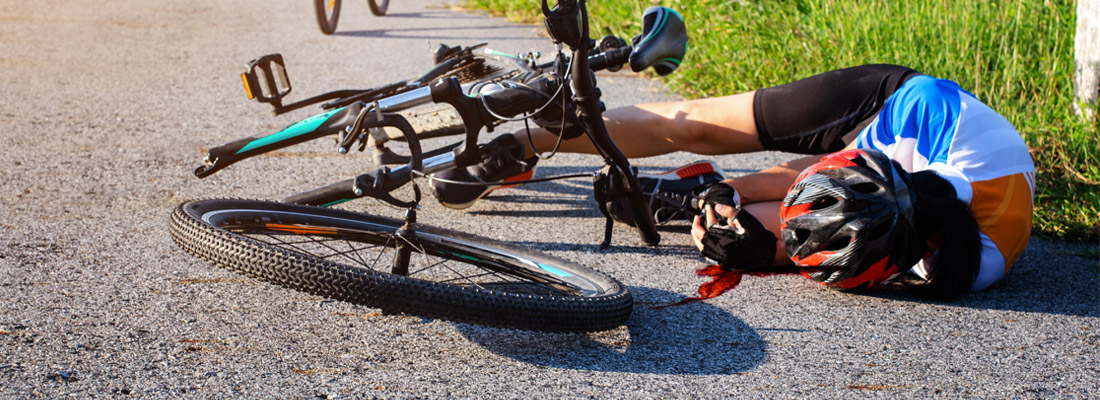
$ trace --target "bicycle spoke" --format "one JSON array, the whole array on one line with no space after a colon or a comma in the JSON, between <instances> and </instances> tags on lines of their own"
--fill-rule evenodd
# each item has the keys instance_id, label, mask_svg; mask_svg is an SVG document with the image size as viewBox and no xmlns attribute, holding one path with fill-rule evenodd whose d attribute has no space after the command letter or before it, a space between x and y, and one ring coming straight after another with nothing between
<instances>
[{"instance_id":1,"label":"bicycle spoke","mask_svg":"<svg viewBox=\"0 0 1100 400\"><path fill-rule=\"evenodd\" d=\"M354 244L350 241L344 238L344 242L349 248L353 249L355 255L363 266L368 266L372 264L368 264L359 251L360 249L356 249ZM369 246L361 249L364 250L370 248L376 248L379 246Z\"/></svg>"},{"instance_id":2,"label":"bicycle spoke","mask_svg":"<svg viewBox=\"0 0 1100 400\"><path fill-rule=\"evenodd\" d=\"M314 242L316 244L332 251L334 253L322 258L330 259L338 257L342 257L354 262L359 261L347 254L353 254L358 255L358 251L363 249L357 249L353 246L349 246L349 250L346 251L338 249L333 246L329 245L329 242L337 242L337 238L330 238L326 237L326 240L320 240L313 236L309 236ZM347 243L347 239L342 239L343 242ZM365 248L371 247L369 246Z\"/></svg>"},{"instance_id":3,"label":"bicycle spoke","mask_svg":"<svg viewBox=\"0 0 1100 400\"><path fill-rule=\"evenodd\" d=\"M458 277L446 279L439 278L432 280L439 282L452 282L463 281L473 286L482 287L473 278L480 276L488 275L488 273L484 274L471 276L463 273L450 265L449 260L440 257L438 262L431 263L427 261L427 254L421 253L424 260L425 258L424 267L417 270L417 273L430 270L435 271L442 268L450 272ZM434 272L430 274L435 278L441 275Z\"/></svg>"},{"instance_id":4,"label":"bicycle spoke","mask_svg":"<svg viewBox=\"0 0 1100 400\"><path fill-rule=\"evenodd\" d=\"M293 250L306 255L317 258L325 258L325 256L320 255L300 246L311 242L307 240L299 242L294 242L286 241L281 238L286 235L275 235L267 233L260 233L256 232L246 237L248 237L271 245L280 244ZM261 239L261 237L272 239L267 241Z\"/></svg>"},{"instance_id":5,"label":"bicycle spoke","mask_svg":"<svg viewBox=\"0 0 1100 400\"><path fill-rule=\"evenodd\" d=\"M263 228L239 229L238 232L263 243L297 252L310 257L331 260L342 260L351 264L376 271L389 272L378 268L390 265L398 239L414 247L413 265L408 276L444 284L468 286L488 290L524 293L551 293L569 295L569 291L545 283L532 281L484 266L450 259L446 257L430 255L421 243L401 238L389 233L375 235L311 234L288 234L282 231L272 232ZM256 225L243 223L236 226L247 228ZM385 243L377 242L385 236Z\"/></svg>"},{"instance_id":6,"label":"bicycle spoke","mask_svg":"<svg viewBox=\"0 0 1100 400\"><path fill-rule=\"evenodd\" d=\"M253 232L249 237L271 245L278 244L301 253L317 258L328 259L342 257L356 264L369 268L371 264L362 258L360 252L379 247L378 245L359 241L367 246L357 247L345 238L320 237L311 235L278 235L266 233ZM348 250L342 250L330 243L342 242L347 245ZM317 253L321 249L329 250L324 254ZM317 245L306 248L308 244ZM300 240L291 240L287 238L296 238Z\"/></svg>"},{"instance_id":7,"label":"bicycle spoke","mask_svg":"<svg viewBox=\"0 0 1100 400\"><path fill-rule=\"evenodd\" d=\"M568 292L537 282L528 281L517 277L482 267L477 267L475 273L465 272L474 267L470 264L458 263L458 268L447 259L442 259L433 263L427 263L415 273L419 273L432 269L445 269L455 276L443 278L438 274L432 274L435 282L450 284L465 284L487 290L493 290L490 285L506 285L514 287L520 287L525 286L534 289L562 294L567 294ZM529 290L528 293L533 293L537 290Z\"/></svg>"},{"instance_id":8,"label":"bicycle spoke","mask_svg":"<svg viewBox=\"0 0 1100 400\"><path fill-rule=\"evenodd\" d=\"M387 238L387 242L383 245L379 246L380 248L377 255L374 260L375 261L369 265L383 265L379 262L385 254L391 249L395 249L396 248L392 245L394 238L391 236Z\"/></svg>"}]
</instances>

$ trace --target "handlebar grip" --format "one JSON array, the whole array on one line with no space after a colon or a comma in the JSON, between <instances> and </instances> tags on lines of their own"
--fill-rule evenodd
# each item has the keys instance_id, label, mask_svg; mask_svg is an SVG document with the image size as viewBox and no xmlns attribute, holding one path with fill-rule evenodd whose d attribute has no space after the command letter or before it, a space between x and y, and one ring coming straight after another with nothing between
<instances>
[{"instance_id":1,"label":"handlebar grip","mask_svg":"<svg viewBox=\"0 0 1100 400\"><path fill-rule=\"evenodd\" d=\"M589 65L590 69L594 71L598 71L622 65L628 62L633 50L633 47L624 47L609 49L605 51L588 57Z\"/></svg>"},{"instance_id":2,"label":"handlebar grip","mask_svg":"<svg viewBox=\"0 0 1100 400\"><path fill-rule=\"evenodd\" d=\"M636 73L652 66L660 76L665 76L673 72L680 64L686 52L688 36L683 18L677 11L667 7L653 6L645 11L643 17L643 33L634 45L634 50L630 57L630 67Z\"/></svg>"}]
</instances>

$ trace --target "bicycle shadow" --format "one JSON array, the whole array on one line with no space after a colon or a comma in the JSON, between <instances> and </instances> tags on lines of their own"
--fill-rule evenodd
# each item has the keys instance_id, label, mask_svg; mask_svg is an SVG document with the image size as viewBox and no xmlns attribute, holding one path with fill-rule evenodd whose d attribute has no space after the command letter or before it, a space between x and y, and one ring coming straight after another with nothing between
<instances>
[{"instance_id":1,"label":"bicycle shadow","mask_svg":"<svg viewBox=\"0 0 1100 400\"><path fill-rule=\"evenodd\" d=\"M524 185L517 189L510 189L506 191L496 192L479 201L512 203L519 204L552 204L564 206L559 210L533 210L514 207L508 210L473 211L470 214L528 217L558 218L558 212L575 213L578 209L590 211L588 215L601 216L596 205L593 189L593 178L572 177L560 180L542 182ZM599 169L589 166L553 166L540 169L536 177L540 179L547 177L594 173ZM659 173L668 169L660 167L643 167L638 170L643 173ZM755 172L755 170L725 170L727 176L732 176L730 172L740 173Z\"/></svg>"},{"instance_id":2,"label":"bicycle shadow","mask_svg":"<svg viewBox=\"0 0 1100 400\"><path fill-rule=\"evenodd\" d=\"M427 27L415 27L342 31L335 32L332 36L344 36L377 39L385 38L394 39L427 39L435 41L460 40L469 40L479 42L509 40L530 40L530 36L518 36L513 34L496 36L491 35L493 31L504 29L514 30L515 26L502 26L487 25L483 26L453 27L441 27L437 28ZM470 35L439 33L442 32L470 32ZM415 34L411 32L423 32L423 34Z\"/></svg>"},{"instance_id":3,"label":"bicycle shadow","mask_svg":"<svg viewBox=\"0 0 1100 400\"><path fill-rule=\"evenodd\" d=\"M459 19L485 19L485 17L476 14L462 13L457 13L447 10L436 10L434 11L404 12L391 13L393 12L387 12L384 18L410 18L433 19L446 19L450 20Z\"/></svg>"},{"instance_id":4,"label":"bicycle shadow","mask_svg":"<svg viewBox=\"0 0 1100 400\"><path fill-rule=\"evenodd\" d=\"M731 314L717 307L704 303L658 310L650 308L680 299L678 294L648 288L630 287L636 299L633 314L624 326L611 331L583 334L543 333L483 327L465 324L456 324L458 331L468 339L494 353L526 363L553 368L613 372L694 375L729 375L750 370L761 364L767 357L767 342L751 327Z\"/></svg>"}]
</instances>

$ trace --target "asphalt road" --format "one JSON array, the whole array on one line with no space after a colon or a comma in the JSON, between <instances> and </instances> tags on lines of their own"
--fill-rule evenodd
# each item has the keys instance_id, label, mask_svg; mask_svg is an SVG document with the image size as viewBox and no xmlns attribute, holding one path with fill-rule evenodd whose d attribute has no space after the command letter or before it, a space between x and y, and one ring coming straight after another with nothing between
<instances>
[{"instance_id":1,"label":"asphalt road","mask_svg":"<svg viewBox=\"0 0 1100 400\"><path fill-rule=\"evenodd\" d=\"M889 289L858 296L825 290L798 276L749 279L731 293L705 303L662 310L649 308L693 294L700 281L691 270L703 266L682 226L667 228L659 248L641 247L630 230L618 229L614 248L599 251L603 224L584 178L500 192L462 213L427 202L421 221L531 246L605 271L629 286L637 301L633 317L620 329L592 334L550 334L486 328L407 316L383 316L372 309L326 300L247 279L187 256L173 244L166 229L170 209L184 200L205 197L275 198L373 169L369 156L337 156L328 141L297 146L279 155L246 161L202 181L190 174L207 146L278 129L308 115L308 110L273 119L265 106L245 100L237 74L250 58L279 51L286 57L296 96L398 81L429 66L428 50L436 43L469 44L487 41L506 51L554 50L537 28L452 10L435 0L394 0L386 17L371 16L364 1L346 1L337 35L320 35L309 2L284 0L213 1L51 0L0 3L0 350L0 397L279 398L843 398L1090 398L1100 396L1100 296L1095 259L1075 255L1097 246L1035 240L1007 277L990 289L950 303L922 302ZM608 106L676 98L651 80L621 73L599 76ZM716 157L729 174L747 173L788 158L786 154ZM590 156L563 155L540 164L540 175L593 170L600 160ZM677 154L636 160L645 171L677 166L697 157ZM361 201L348 208L397 216L393 209Z\"/></svg>"}]
</instances>

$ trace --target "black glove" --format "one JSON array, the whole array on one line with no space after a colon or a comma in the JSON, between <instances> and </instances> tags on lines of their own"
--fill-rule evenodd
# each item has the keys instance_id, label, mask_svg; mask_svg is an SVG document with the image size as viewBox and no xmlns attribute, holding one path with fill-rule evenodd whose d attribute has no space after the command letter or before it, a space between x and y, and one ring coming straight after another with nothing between
<instances>
[{"instance_id":1,"label":"black glove","mask_svg":"<svg viewBox=\"0 0 1100 400\"><path fill-rule=\"evenodd\" d=\"M712 186L713 191L709 189L702 194L705 203L709 205L722 204L733 207L737 210L732 225L727 224L725 218L719 218L719 222L710 226L702 239L703 247L702 255L715 261L724 269L743 272L748 271L768 269L773 266L777 243L777 237L768 230L751 214L740 210L739 199L732 187L720 183Z\"/></svg>"},{"instance_id":2,"label":"black glove","mask_svg":"<svg viewBox=\"0 0 1100 400\"><path fill-rule=\"evenodd\" d=\"M722 182L718 182L708 186L696 196L702 199L705 205L709 205L714 209L715 204L720 204L731 207L738 213L740 213L741 207L741 200L740 196L732 186ZM724 218L720 223L725 225Z\"/></svg>"}]
</instances>

